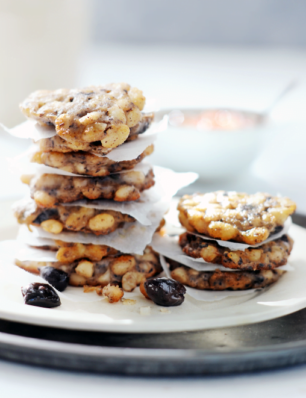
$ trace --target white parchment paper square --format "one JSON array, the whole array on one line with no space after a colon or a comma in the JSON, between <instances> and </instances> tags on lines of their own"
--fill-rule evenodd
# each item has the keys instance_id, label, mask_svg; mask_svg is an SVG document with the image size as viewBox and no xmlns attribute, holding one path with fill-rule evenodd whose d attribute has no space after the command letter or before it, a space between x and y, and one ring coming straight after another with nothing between
<instances>
[{"instance_id":1,"label":"white parchment paper square","mask_svg":"<svg viewBox=\"0 0 306 398\"><path fill-rule=\"evenodd\" d=\"M56 135L54 127L50 126L41 126L36 121L28 120L18 125L13 128L8 128L1 123L0 122L0 127L5 131L11 135L19 138L30 139L37 141L41 139L50 138Z\"/></svg>"},{"instance_id":2,"label":"white parchment paper square","mask_svg":"<svg viewBox=\"0 0 306 398\"><path fill-rule=\"evenodd\" d=\"M169 209L169 202L156 202L148 215L151 225L147 226L142 225L137 221L133 223L127 223L121 228L108 235L97 236L93 234L80 232L65 232L55 235L45 231L40 227L31 226L32 233L28 230L27 226L23 225L21 226L18 239L30 244L31 237L32 235L37 238L56 239L68 242L77 242L86 244L105 245L112 247L124 253L130 253L143 254L145 247L151 242L153 234L158 227L162 219L164 214Z\"/></svg>"}]
</instances>

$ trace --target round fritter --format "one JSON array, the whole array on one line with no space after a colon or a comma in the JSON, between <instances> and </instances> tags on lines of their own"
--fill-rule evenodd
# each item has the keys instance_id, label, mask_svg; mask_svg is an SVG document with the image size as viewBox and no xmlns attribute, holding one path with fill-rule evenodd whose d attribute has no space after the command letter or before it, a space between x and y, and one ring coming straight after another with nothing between
<instances>
[{"instance_id":1,"label":"round fritter","mask_svg":"<svg viewBox=\"0 0 306 398\"><path fill-rule=\"evenodd\" d=\"M86 285L95 286L105 286L110 283L122 286L123 290L129 292L133 291L142 281L155 275L161 272L161 266L159 260L159 255L152 250L151 247L147 246L143 255L127 254L116 252L112 249L112 254L108 253L98 262L91 261L85 258L70 263L54 262L20 261L15 259L15 264L28 271L35 274L39 274L39 268L46 266L57 268L69 274L69 284L75 286L82 286Z\"/></svg>"},{"instance_id":2,"label":"round fritter","mask_svg":"<svg viewBox=\"0 0 306 398\"><path fill-rule=\"evenodd\" d=\"M179 219L182 225L190 232L196 232L218 239L226 241L231 240L245 243L250 245L259 244L268 238L270 234L277 232L281 229L287 219L296 209L295 203L289 199L284 197L274 197L265 193L258 193L251 195L244 193L219 191L215 192L202 194L186 195L181 199L178 205L179 215Z\"/></svg>"},{"instance_id":3,"label":"round fritter","mask_svg":"<svg viewBox=\"0 0 306 398\"><path fill-rule=\"evenodd\" d=\"M93 176L98 177L102 177L119 172L123 170L128 170L132 169L146 157L153 153L154 147L151 145L146 148L146 150L134 160L117 162L111 160L106 157L99 157L89 153L78 151L80 152L71 152L67 153L55 152L43 152L37 151L32 156L31 161L35 163L42 164L76 174Z\"/></svg>"},{"instance_id":4,"label":"round fritter","mask_svg":"<svg viewBox=\"0 0 306 398\"><path fill-rule=\"evenodd\" d=\"M23 113L28 117L35 120L42 125L48 125L55 126L56 133L66 141L72 143L83 142L88 143L100 141L103 147L108 148L114 148L126 141L130 133L130 128L135 126L140 122L142 117L141 112L145 103L145 98L140 90L136 88L131 88L127 83L119 83L117 84L110 84L103 86L93 86L81 89L59 89L54 91L44 90L36 91L26 98L20 106Z\"/></svg>"},{"instance_id":5,"label":"round fritter","mask_svg":"<svg viewBox=\"0 0 306 398\"><path fill-rule=\"evenodd\" d=\"M212 290L216 291L229 290L244 290L262 288L275 283L285 271L275 269L273 270L249 271L221 271L217 269L216 271L198 271L169 260L172 269L171 272L171 277L175 280L190 287L201 290Z\"/></svg>"},{"instance_id":6,"label":"round fritter","mask_svg":"<svg viewBox=\"0 0 306 398\"><path fill-rule=\"evenodd\" d=\"M195 258L203 258L206 262L223 265L225 267L233 269L238 269L251 271L260 270L269 270L286 264L293 246L293 241L288 235L284 235L280 238L274 241L271 241L255 248L249 248L244 251L239 250L233 251L225 247L220 246L217 242L206 240L194 235L186 233L183 233L179 238L179 243L184 253L189 256Z\"/></svg>"},{"instance_id":7,"label":"round fritter","mask_svg":"<svg viewBox=\"0 0 306 398\"><path fill-rule=\"evenodd\" d=\"M131 170L125 173L117 174L112 174L106 177L73 177L55 174L46 174L35 176L21 176L22 182L29 184L31 196L40 207L51 207L63 203L68 203L83 199L89 199L93 200L100 199L107 199L119 202L128 201L134 201L140 198L140 193L154 185L154 175L151 169L145 176L144 172Z\"/></svg>"},{"instance_id":8,"label":"round fritter","mask_svg":"<svg viewBox=\"0 0 306 398\"><path fill-rule=\"evenodd\" d=\"M42 139L37 142L41 151L46 152L60 152L65 153L75 151L80 151L89 152L98 155L105 155L111 152L112 148L103 147L101 141L90 142L90 143L79 141L75 141L71 143L65 140L56 134L54 137ZM130 128L130 134L125 142L128 142L137 139L138 135L144 133L150 126L154 118L154 114L143 114L140 122L134 127Z\"/></svg>"},{"instance_id":9,"label":"round fritter","mask_svg":"<svg viewBox=\"0 0 306 398\"><path fill-rule=\"evenodd\" d=\"M29 225L40 226L46 231L51 233L58 234L64 231L71 231L88 233L92 233L96 235L106 235L113 232L127 223L135 222L134 218L126 214L110 210L102 210L79 206L58 206L51 208L47 208L38 207L36 203L32 201L21 201L15 208L15 216L20 224L25 224Z\"/></svg>"}]
</instances>

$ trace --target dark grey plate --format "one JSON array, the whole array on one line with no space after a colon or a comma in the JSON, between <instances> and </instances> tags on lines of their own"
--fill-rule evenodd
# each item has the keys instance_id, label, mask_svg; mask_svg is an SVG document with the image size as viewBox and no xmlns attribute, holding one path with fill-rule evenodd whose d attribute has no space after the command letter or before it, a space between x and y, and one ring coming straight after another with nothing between
<instances>
[{"instance_id":1,"label":"dark grey plate","mask_svg":"<svg viewBox=\"0 0 306 398\"><path fill-rule=\"evenodd\" d=\"M4 321L0 321L0 358L36 365L75 370L122 374L161 375L181 375L214 374L259 370L286 366L306 362L306 309L291 315L263 323L240 327L171 334L125 334L90 332L82 332L40 327Z\"/></svg>"},{"instance_id":2,"label":"dark grey plate","mask_svg":"<svg viewBox=\"0 0 306 398\"><path fill-rule=\"evenodd\" d=\"M306 362L306 309L293 314L266 322L244 326L193 332L161 334L127 334L73 331L55 328L48 328L0 320L0 358L35 365L74 370L122 374L149 375L184 375L217 374L250 371L277 368ZM294 222L302 226L306 226L306 216L294 216Z\"/></svg>"}]
</instances>

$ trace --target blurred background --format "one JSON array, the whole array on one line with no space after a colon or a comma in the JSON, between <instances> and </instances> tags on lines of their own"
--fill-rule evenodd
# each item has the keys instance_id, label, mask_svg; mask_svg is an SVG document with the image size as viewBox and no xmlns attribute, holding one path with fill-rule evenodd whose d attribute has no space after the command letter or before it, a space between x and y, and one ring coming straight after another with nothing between
<instances>
[{"instance_id":1,"label":"blurred background","mask_svg":"<svg viewBox=\"0 0 306 398\"><path fill-rule=\"evenodd\" d=\"M306 2L293 2L289 0L156 0L149 1L132 0L0 0L0 121L10 128L24 120L17 105L31 92L38 89L53 89L61 87L75 87L124 81L143 90L147 100L148 109L161 110L180 110L188 108L207 109L237 109L259 113L266 112L285 87L293 81L298 84L268 114L266 123L237 131L203 131L195 126L171 127L159 136L152 162L181 171L199 171L200 179L189 191L208 191L218 189L246 191L252 193L260 190L289 196L297 202L300 213L306 213L306 158L305 154L306 144L306 25L304 21L306 13ZM29 146L29 142L12 137L0 130L1 200L9 202L27 191L15 176L9 176L6 158L19 154ZM5 217L0 215L2 223Z\"/></svg>"}]
</instances>

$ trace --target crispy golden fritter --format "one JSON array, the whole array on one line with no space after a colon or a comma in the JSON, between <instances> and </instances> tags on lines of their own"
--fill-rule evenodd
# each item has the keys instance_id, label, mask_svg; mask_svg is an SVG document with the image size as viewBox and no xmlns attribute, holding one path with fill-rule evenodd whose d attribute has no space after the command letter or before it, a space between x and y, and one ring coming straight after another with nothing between
<instances>
[{"instance_id":1,"label":"crispy golden fritter","mask_svg":"<svg viewBox=\"0 0 306 398\"><path fill-rule=\"evenodd\" d=\"M38 207L34 201L21 201L19 206L17 203L15 210L15 216L20 224L24 224L37 226L41 226L45 231L57 234L63 231L71 231L88 233L92 233L96 235L106 235L113 232L127 223L135 222L134 218L126 214L110 210L102 210L79 206L64 206L60 205L52 208L47 208Z\"/></svg>"},{"instance_id":2,"label":"crispy golden fritter","mask_svg":"<svg viewBox=\"0 0 306 398\"><path fill-rule=\"evenodd\" d=\"M65 140L59 136L56 135L52 137L39 140L38 143L40 151L45 152L57 152L68 153L74 151L80 151L89 152L98 155L106 155L111 152L112 148L103 147L101 141L90 142L90 143L79 141L75 141L71 143ZM130 129L130 134L125 142L128 142L137 139L138 135L144 133L150 126L155 116L152 113L148 114L142 114L142 118L140 122L135 126Z\"/></svg>"},{"instance_id":3,"label":"crispy golden fritter","mask_svg":"<svg viewBox=\"0 0 306 398\"><path fill-rule=\"evenodd\" d=\"M169 259L171 266L171 277L181 283L190 287L201 290L213 290L217 291L228 290L244 290L262 288L275 283L285 271L275 269L273 270L249 271L221 271L217 269L216 271L199 271L186 267Z\"/></svg>"},{"instance_id":4,"label":"crispy golden fritter","mask_svg":"<svg viewBox=\"0 0 306 398\"><path fill-rule=\"evenodd\" d=\"M99 157L89 153L83 152L71 152L67 153L55 152L43 152L37 151L32 156L31 161L35 163L42 164L76 174L84 175L88 175L96 177L103 177L125 170L131 170L147 156L151 155L154 149L154 145L149 145L144 152L135 159L128 161L115 162L105 157Z\"/></svg>"},{"instance_id":5,"label":"crispy golden fritter","mask_svg":"<svg viewBox=\"0 0 306 398\"><path fill-rule=\"evenodd\" d=\"M216 239L237 241L252 245L260 243L267 239L269 235L281 229L289 216L294 213L296 206L294 202L287 198L283 197L274 197L265 193L258 193L251 195L243 193L219 191L203 194L185 195L180 201L178 205L179 215L179 219L182 225L190 232L197 232L211 237Z\"/></svg>"},{"instance_id":6,"label":"crispy golden fritter","mask_svg":"<svg viewBox=\"0 0 306 398\"><path fill-rule=\"evenodd\" d=\"M93 86L81 89L59 89L54 91L44 90L36 91L26 98L20 106L23 113L28 117L43 125L55 126L56 133L67 142L72 143L83 142L88 143L100 141L103 147L108 148L114 148L126 141L130 134L130 129L138 124L142 118L141 110L143 109L145 102L145 98L140 90L136 88L131 88L127 83L119 83L117 84L110 84L103 86Z\"/></svg>"},{"instance_id":7,"label":"crispy golden fritter","mask_svg":"<svg viewBox=\"0 0 306 398\"><path fill-rule=\"evenodd\" d=\"M223 265L225 267L233 269L238 269L251 271L260 270L269 270L286 264L293 246L293 241L288 235L284 235L280 238L274 241L271 241L255 248L249 248L244 251L239 250L233 251L225 247L218 245L218 243L210 240L206 240L194 235L186 233L183 233L179 239L179 243L184 253L189 256L195 258L203 258L205 262Z\"/></svg>"},{"instance_id":8,"label":"crispy golden fritter","mask_svg":"<svg viewBox=\"0 0 306 398\"><path fill-rule=\"evenodd\" d=\"M130 292L134 290L144 279L149 278L161 272L161 267L158 254L153 251L151 247L147 246L143 255L137 255L123 254L112 249L98 262L91 261L86 258L69 263L65 262L49 262L23 261L15 260L16 265L34 274L39 274L39 268L46 266L54 267L68 273L70 277L69 281L70 285L77 286L82 286L86 285L95 286L105 286L109 284L116 284L122 287L124 291Z\"/></svg>"},{"instance_id":9,"label":"crispy golden fritter","mask_svg":"<svg viewBox=\"0 0 306 398\"><path fill-rule=\"evenodd\" d=\"M118 202L129 201L134 201L140 198L140 193L154 185L154 175L151 169L146 175L141 171L134 171L132 170L125 173L114 174L104 177L73 177L55 174L46 174L34 176L21 176L22 182L27 183L30 187L30 192L31 196L40 207L53 207L59 204L72 202L83 199L91 199L89 200L104 199L113 200Z\"/></svg>"}]
</instances>

